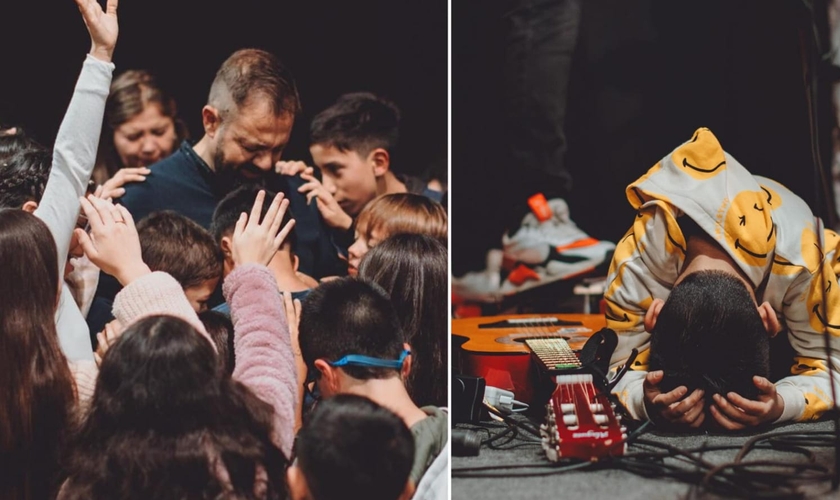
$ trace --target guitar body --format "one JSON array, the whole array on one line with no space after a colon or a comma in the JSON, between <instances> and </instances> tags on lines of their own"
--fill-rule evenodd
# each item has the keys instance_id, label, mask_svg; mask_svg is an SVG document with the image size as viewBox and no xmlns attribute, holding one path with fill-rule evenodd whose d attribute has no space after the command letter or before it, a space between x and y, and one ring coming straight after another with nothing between
<instances>
[{"instance_id":1,"label":"guitar body","mask_svg":"<svg viewBox=\"0 0 840 500\"><path fill-rule=\"evenodd\" d=\"M452 320L453 341L457 347L452 350L455 371L465 375L483 377L487 385L511 391L517 400L531 404L533 409L541 413L541 407L553 390L553 381L550 388L545 387L544 375L540 374L532 362L530 350L523 341L528 338L565 338L572 349L580 349L591 335L606 326L604 315L562 314L536 314L464 318ZM558 321L553 324L536 325L530 323L498 324L507 321L521 322L530 319L553 319ZM536 403L540 408L533 408Z\"/></svg>"}]
</instances>

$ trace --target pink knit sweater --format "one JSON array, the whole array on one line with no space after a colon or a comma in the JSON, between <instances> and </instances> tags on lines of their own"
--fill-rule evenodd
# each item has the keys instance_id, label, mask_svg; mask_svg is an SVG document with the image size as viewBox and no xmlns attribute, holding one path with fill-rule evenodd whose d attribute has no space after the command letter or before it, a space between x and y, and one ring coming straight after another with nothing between
<instances>
[{"instance_id":1,"label":"pink knit sweater","mask_svg":"<svg viewBox=\"0 0 840 500\"><path fill-rule=\"evenodd\" d=\"M223 292L230 307L235 333L234 347L236 360L233 377L247 386L263 400L274 407L274 442L286 455L290 457L294 436L295 409L298 383L285 310L274 276L265 266L249 264L244 266L239 266L224 279Z\"/></svg>"},{"instance_id":2,"label":"pink knit sweater","mask_svg":"<svg viewBox=\"0 0 840 500\"><path fill-rule=\"evenodd\" d=\"M282 302L272 273L264 266L251 264L238 267L225 279L223 290L231 309L235 332L236 367L232 377L250 388L255 394L275 409L273 442L289 457L294 437L294 413L297 383L289 331ZM174 316L187 321L215 347L201 322L189 303L179 283L167 273L153 272L134 281L117 294L112 313L126 327L142 318L160 314ZM94 363L71 363L77 386L80 408L86 408L95 390L96 368Z\"/></svg>"}]
</instances>

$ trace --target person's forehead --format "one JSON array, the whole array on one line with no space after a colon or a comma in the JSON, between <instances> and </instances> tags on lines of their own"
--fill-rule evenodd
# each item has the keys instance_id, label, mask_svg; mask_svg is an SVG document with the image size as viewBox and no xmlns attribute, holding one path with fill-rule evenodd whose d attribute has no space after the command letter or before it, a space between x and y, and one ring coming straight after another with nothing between
<instances>
[{"instance_id":1,"label":"person's forehead","mask_svg":"<svg viewBox=\"0 0 840 500\"><path fill-rule=\"evenodd\" d=\"M129 131L168 125L172 123L172 118L163 114L157 104L152 103L143 108L145 109L116 128L123 131Z\"/></svg>"},{"instance_id":2,"label":"person's forehead","mask_svg":"<svg viewBox=\"0 0 840 500\"><path fill-rule=\"evenodd\" d=\"M245 105L232 117L231 128L239 138L261 143L262 145L275 146L285 144L289 138L294 120L292 113L283 113L279 115L275 115L271 107L266 104Z\"/></svg>"},{"instance_id":3,"label":"person's forehead","mask_svg":"<svg viewBox=\"0 0 840 500\"><path fill-rule=\"evenodd\" d=\"M324 164L331 163L346 165L352 165L361 162L362 158L355 151L351 150L343 151L332 145L314 144L310 147L310 151L313 156L317 156L319 161Z\"/></svg>"}]
</instances>

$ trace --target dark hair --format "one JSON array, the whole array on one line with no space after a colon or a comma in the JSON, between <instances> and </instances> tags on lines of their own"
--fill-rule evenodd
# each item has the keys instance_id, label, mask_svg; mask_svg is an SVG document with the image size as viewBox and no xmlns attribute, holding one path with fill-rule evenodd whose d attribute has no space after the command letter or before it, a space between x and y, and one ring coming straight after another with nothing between
<instances>
[{"instance_id":1,"label":"dark hair","mask_svg":"<svg viewBox=\"0 0 840 500\"><path fill-rule=\"evenodd\" d=\"M321 284L310 293L302 305L299 334L301 352L310 372L316 369L313 362L318 359L336 361L347 354L354 354L392 360L397 360L402 352L405 338L395 311L386 292L379 285L352 278L345 277ZM399 371L391 368L378 368L354 366L343 366L343 370L352 377L363 380L375 378L386 378Z\"/></svg>"},{"instance_id":2,"label":"dark hair","mask_svg":"<svg viewBox=\"0 0 840 500\"><path fill-rule=\"evenodd\" d=\"M264 217L276 194L269 191L263 187L253 184L244 184L226 195L217 205L213 214L210 230L217 244L221 244L222 237L231 235L240 216L244 212L250 216L250 213L259 190L265 190L266 192L260 218ZM291 230L284 243L289 243L290 247L294 252L296 241L295 230ZM288 207L282 221L281 228L293 217L290 206Z\"/></svg>"},{"instance_id":3,"label":"dark hair","mask_svg":"<svg viewBox=\"0 0 840 500\"><path fill-rule=\"evenodd\" d=\"M198 317L216 346L219 364L222 372L228 375L232 375L235 365L234 336L234 330L232 322L229 316L221 312L213 310L206 310L198 313Z\"/></svg>"},{"instance_id":4,"label":"dark hair","mask_svg":"<svg viewBox=\"0 0 840 500\"><path fill-rule=\"evenodd\" d=\"M419 406L447 406L448 373L447 369L448 327L449 317L446 306L448 295L448 255L446 247L435 239L419 234L399 234L387 238L369 251L362 259L359 271L359 277L379 284L389 294L412 350L412 368L406 384L413 401Z\"/></svg>"},{"instance_id":5,"label":"dark hair","mask_svg":"<svg viewBox=\"0 0 840 500\"><path fill-rule=\"evenodd\" d=\"M415 448L413 436L402 419L391 411L362 396L346 394L340 394L321 402L316 406L306 426L300 431L296 444L298 460L297 465L302 470L313 500L343 500L347 498L364 498L372 500L397 500L404 490L413 464Z\"/></svg>"},{"instance_id":6,"label":"dark hair","mask_svg":"<svg viewBox=\"0 0 840 500\"><path fill-rule=\"evenodd\" d=\"M331 106L321 112L313 118L310 128L310 144L320 144L334 147L343 152L354 151L364 158L372 149L381 148L387 150L392 159L396 153L399 134L400 110L393 102L368 92L344 94Z\"/></svg>"},{"instance_id":7,"label":"dark hair","mask_svg":"<svg viewBox=\"0 0 840 500\"><path fill-rule=\"evenodd\" d=\"M17 152L33 148L44 148L33 139L29 137L20 126L6 128L0 127L0 165ZM16 130L13 133L7 132L13 128Z\"/></svg>"},{"instance_id":8,"label":"dark hair","mask_svg":"<svg viewBox=\"0 0 840 500\"><path fill-rule=\"evenodd\" d=\"M659 314L652 334L650 350L650 370L664 370L664 379L660 385L663 391L669 391L683 384L691 391L697 388L704 389L707 400L714 394L724 394L733 391L748 399L757 398L757 389L752 380L754 375L769 377L769 338L754 301L743 282L733 275L718 271L700 271L687 275L683 281L674 287Z\"/></svg>"},{"instance_id":9,"label":"dark hair","mask_svg":"<svg viewBox=\"0 0 840 500\"><path fill-rule=\"evenodd\" d=\"M447 214L443 206L423 195L410 193L391 193L377 197L364 207L356 219L356 228L362 228L366 240L371 240L374 229L386 236L403 233L424 234L432 237L445 244L447 240L447 231L448 219Z\"/></svg>"},{"instance_id":10,"label":"dark hair","mask_svg":"<svg viewBox=\"0 0 840 500\"><path fill-rule=\"evenodd\" d=\"M267 499L285 498L284 472L288 461L271 440L273 410L242 384L220 374L212 345L185 321L171 316L150 316L131 325L107 352L102 362L88 417L70 447L64 499L142 499L257 498L256 490L264 489Z\"/></svg>"},{"instance_id":11,"label":"dark hair","mask_svg":"<svg viewBox=\"0 0 840 500\"><path fill-rule=\"evenodd\" d=\"M178 116L175 99L159 85L154 75L147 70L127 70L112 80L110 92L106 101L102 132L100 136L97 164L94 170L94 176L100 185L114 175L123 167L114 147L113 137L114 131L122 125L141 113L150 105L157 105L162 115L172 119L176 136L175 145L188 138L189 134L186 125Z\"/></svg>"},{"instance_id":12,"label":"dark hair","mask_svg":"<svg viewBox=\"0 0 840 500\"><path fill-rule=\"evenodd\" d=\"M276 117L286 114L296 115L302 110L297 88L291 72L271 53L257 49L243 49L235 52L225 60L217 72L209 92L208 103L217 108L223 117L238 111L258 97L267 99Z\"/></svg>"},{"instance_id":13,"label":"dark hair","mask_svg":"<svg viewBox=\"0 0 840 500\"><path fill-rule=\"evenodd\" d=\"M21 208L27 201L34 201L40 203L49 177L52 160L51 152L43 148L35 147L18 151L4 160L0 160L0 208Z\"/></svg>"},{"instance_id":14,"label":"dark hair","mask_svg":"<svg viewBox=\"0 0 840 500\"><path fill-rule=\"evenodd\" d=\"M59 275L56 245L48 227L35 216L18 209L0 209L0 257L4 267L0 288L2 307L0 315L0 435L0 488L5 499L55 498L62 480L59 464L59 452L63 449L75 412L75 385L65 357L60 349L54 320L59 287Z\"/></svg>"},{"instance_id":15,"label":"dark hair","mask_svg":"<svg viewBox=\"0 0 840 500\"><path fill-rule=\"evenodd\" d=\"M220 249L207 230L188 218L173 211L158 211L150 214L137 224L143 260L152 271L164 271L173 276L184 289L200 285L204 282L212 279L221 278L223 270L223 256Z\"/></svg>"}]
</instances>

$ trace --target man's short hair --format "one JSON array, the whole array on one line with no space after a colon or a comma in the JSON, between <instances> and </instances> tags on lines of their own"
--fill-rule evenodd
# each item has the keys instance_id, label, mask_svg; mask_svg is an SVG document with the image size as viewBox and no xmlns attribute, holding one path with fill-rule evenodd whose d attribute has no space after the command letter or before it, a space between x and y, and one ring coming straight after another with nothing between
<instances>
[{"instance_id":1,"label":"man's short hair","mask_svg":"<svg viewBox=\"0 0 840 500\"><path fill-rule=\"evenodd\" d=\"M264 188L254 184L244 184L226 195L217 205L213 213L210 231L219 246L223 237L232 235L240 215L244 212L250 216L251 210L259 190L265 190L266 192L260 216L261 220L265 216L276 194ZM293 229L286 238L284 242L289 244L293 253L296 245L296 235ZM291 207L287 207L281 224L281 228L293 218Z\"/></svg>"},{"instance_id":2,"label":"man's short hair","mask_svg":"<svg viewBox=\"0 0 840 500\"><path fill-rule=\"evenodd\" d=\"M372 500L397 500L405 489L414 460L415 446L412 434L403 421L391 411L362 396L347 394L340 394L316 404L310 419L300 432L296 441L297 465L303 473L313 500L343 500L347 498L364 498Z\"/></svg>"},{"instance_id":3,"label":"man's short hair","mask_svg":"<svg viewBox=\"0 0 840 500\"><path fill-rule=\"evenodd\" d=\"M40 202L44 192L50 173L52 158L50 151L37 147L19 150L8 157L0 161L0 208L20 208L28 201Z\"/></svg>"},{"instance_id":4,"label":"man's short hair","mask_svg":"<svg viewBox=\"0 0 840 500\"><path fill-rule=\"evenodd\" d=\"M211 279L221 278L223 270L223 256L220 249L207 230L188 218L173 211L160 211L149 214L136 225L141 244L142 259L152 271L163 271L173 276L184 289L199 285Z\"/></svg>"},{"instance_id":5,"label":"man's short hair","mask_svg":"<svg viewBox=\"0 0 840 500\"><path fill-rule=\"evenodd\" d=\"M310 143L334 147L343 152L354 151L363 158L376 148L383 148L388 152L392 159L396 152L399 135L400 112L398 107L391 101L367 92L343 94L335 103L315 116L310 125Z\"/></svg>"},{"instance_id":6,"label":"man's short hair","mask_svg":"<svg viewBox=\"0 0 840 500\"><path fill-rule=\"evenodd\" d=\"M715 393L725 395L731 390L748 399L756 399L758 391L753 382L753 376L769 377L769 336L760 316L755 302L743 282L733 275L718 271L700 271L688 275L671 292L659 314L652 332L650 351L650 370L664 370L664 380L659 384L664 393L684 384L691 391L698 388L704 390L707 400Z\"/></svg>"},{"instance_id":7,"label":"man's short hair","mask_svg":"<svg viewBox=\"0 0 840 500\"><path fill-rule=\"evenodd\" d=\"M243 49L235 52L225 60L217 72L209 92L208 104L217 108L223 117L240 110L256 98L264 99L270 104L275 116L289 114L294 117L302 110L295 81L291 73L274 54L258 49Z\"/></svg>"},{"instance_id":8,"label":"man's short hair","mask_svg":"<svg viewBox=\"0 0 840 500\"><path fill-rule=\"evenodd\" d=\"M402 354L405 337L395 310L386 292L379 285L354 278L345 277L321 284L308 295L301 312L299 337L302 355L310 371L315 370L314 363L318 358L333 362L349 354L360 355L395 361ZM387 378L399 370L392 368L377 368L346 365L341 368L350 376L362 380L377 378Z\"/></svg>"}]
</instances>

